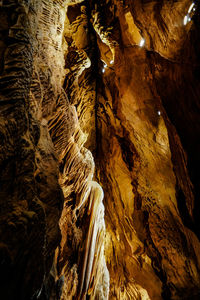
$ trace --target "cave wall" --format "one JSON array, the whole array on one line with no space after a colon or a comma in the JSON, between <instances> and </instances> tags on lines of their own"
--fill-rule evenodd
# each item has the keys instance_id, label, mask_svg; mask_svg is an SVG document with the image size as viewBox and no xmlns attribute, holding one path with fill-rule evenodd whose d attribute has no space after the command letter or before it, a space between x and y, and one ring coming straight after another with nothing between
<instances>
[{"instance_id":1,"label":"cave wall","mask_svg":"<svg viewBox=\"0 0 200 300\"><path fill-rule=\"evenodd\" d=\"M72 90L70 84L65 87L72 98L92 85L92 81L88 82L88 72L93 73L93 67L96 66L96 106L97 110L96 125L96 149L94 153L96 165L96 175L104 190L104 196L106 227L105 252L110 276L110 299L171 299L193 298L199 291L198 222L194 214L198 215L198 187L192 174L198 167L198 158L192 154L194 165L188 161L189 149L196 152L199 134L198 121L198 103L199 83L197 74L198 62L198 46L196 41L198 24L195 20L197 12L191 14L192 20L184 27L183 19L191 4L189 1L174 2L130 1L104 1L100 3L91 0L90 6L84 5L92 24L85 25L85 34L89 37L83 41L96 39L97 49L91 42L89 50L87 44L80 45L92 60L92 50L98 53L99 61L92 64L79 79L79 87ZM68 15L74 13L70 20L72 28L80 17L79 12L86 2L70 9ZM77 31L74 40L77 45L84 33ZM77 110L81 110L85 102L85 95L83 102L77 103ZM87 125L80 113L79 119L83 127ZM89 119L89 109L93 104L84 107ZM145 39L145 47L140 47L141 38ZM74 76L73 70L70 76ZM92 132L89 138L94 136Z\"/></svg>"},{"instance_id":2,"label":"cave wall","mask_svg":"<svg viewBox=\"0 0 200 300\"><path fill-rule=\"evenodd\" d=\"M51 2L19 1L1 1L0 7L1 23L1 75L0 79L1 91L1 116L0 120L1 128L1 228L1 299L36 299L43 293L48 295L45 286L49 279L55 250L61 239L60 229L58 224L63 204L63 193L58 181L59 174L58 159L47 125L49 116L62 87L62 75L59 71L62 60L55 63L51 58L58 52L57 58L59 58L59 52L53 49L58 46L53 45L55 36L50 39L48 36L52 29L55 31L55 24L59 27L59 22L56 18L54 23L49 21L44 28L45 6ZM60 15L62 7L56 3L49 8L54 11L54 17ZM52 68L56 65L58 71L52 75ZM46 109L48 100L52 102L48 107L49 111ZM51 51L48 58L47 54L51 47ZM55 77L59 79L55 83ZM60 39L62 43L62 33Z\"/></svg>"},{"instance_id":3,"label":"cave wall","mask_svg":"<svg viewBox=\"0 0 200 300\"><path fill-rule=\"evenodd\" d=\"M199 205L198 171L199 167L199 58L199 2L189 14L191 18L184 26L183 21L192 1L120 1L114 0L68 1L62 0L18 1L10 0L0 2L0 109L0 179L1 225L0 229L1 283L0 293L3 299L186 299L198 299L200 287Z\"/></svg>"},{"instance_id":4,"label":"cave wall","mask_svg":"<svg viewBox=\"0 0 200 300\"><path fill-rule=\"evenodd\" d=\"M104 251L104 238L105 230L103 196L103 190L97 182L93 181L94 167L94 161L91 152L83 146L86 140L86 136L80 128L75 106L70 103L63 87L66 74L65 67L65 55L67 55L67 45L64 38L64 32L68 1L15 1L3 1L0 6L2 19L1 80L2 105L1 110L2 142L1 159L1 201L2 205L1 216L1 255L3 280L1 293L4 299L60 299L63 287L63 298L68 299L74 297L83 299L90 289L91 298L98 294L105 299L108 295L109 276L105 262ZM83 63L78 73L79 76L87 65ZM69 273L73 287L70 291Z\"/></svg>"}]
</instances>

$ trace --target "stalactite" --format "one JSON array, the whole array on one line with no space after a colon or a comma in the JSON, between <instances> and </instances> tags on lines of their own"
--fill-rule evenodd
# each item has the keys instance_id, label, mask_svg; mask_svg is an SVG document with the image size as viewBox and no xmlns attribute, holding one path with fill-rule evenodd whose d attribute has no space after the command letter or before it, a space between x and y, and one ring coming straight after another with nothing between
<instances>
[{"instance_id":1,"label":"stalactite","mask_svg":"<svg viewBox=\"0 0 200 300\"><path fill-rule=\"evenodd\" d=\"M104 22L102 20L103 16L98 12L98 7L96 3L96 9L92 11L92 24L95 31L103 43L108 46L112 54L112 58L110 59L114 60L115 56L115 48L117 44L117 42L113 40L112 35L111 33L113 28L112 27L106 28L107 27L103 26Z\"/></svg>"}]
</instances>

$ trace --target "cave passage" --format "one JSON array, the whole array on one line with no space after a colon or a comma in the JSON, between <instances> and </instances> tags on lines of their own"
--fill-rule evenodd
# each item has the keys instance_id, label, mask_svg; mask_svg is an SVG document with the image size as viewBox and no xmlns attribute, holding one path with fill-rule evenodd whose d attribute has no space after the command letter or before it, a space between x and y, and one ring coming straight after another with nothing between
<instances>
[{"instance_id":1,"label":"cave passage","mask_svg":"<svg viewBox=\"0 0 200 300\"><path fill-rule=\"evenodd\" d=\"M200 226L199 219L200 119L200 2L187 0L133 0L28 0L1 0L0 5L0 274L0 299L7 300L171 300L200 300Z\"/></svg>"}]
</instances>

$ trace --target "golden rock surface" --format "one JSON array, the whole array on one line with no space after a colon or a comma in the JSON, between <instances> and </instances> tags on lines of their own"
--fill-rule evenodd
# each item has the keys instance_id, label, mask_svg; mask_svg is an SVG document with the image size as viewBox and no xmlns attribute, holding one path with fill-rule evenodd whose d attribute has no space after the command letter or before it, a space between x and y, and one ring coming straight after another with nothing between
<instances>
[{"instance_id":1,"label":"golden rock surface","mask_svg":"<svg viewBox=\"0 0 200 300\"><path fill-rule=\"evenodd\" d=\"M7 300L51 299L74 300L124 300L199 299L200 283L199 168L200 134L199 111L200 84L199 75L200 28L199 3L186 0L180 1L122 0L47 0L31 1L15 0L1 0L0 5L0 118L0 241L1 267L0 298Z\"/></svg>"}]
</instances>

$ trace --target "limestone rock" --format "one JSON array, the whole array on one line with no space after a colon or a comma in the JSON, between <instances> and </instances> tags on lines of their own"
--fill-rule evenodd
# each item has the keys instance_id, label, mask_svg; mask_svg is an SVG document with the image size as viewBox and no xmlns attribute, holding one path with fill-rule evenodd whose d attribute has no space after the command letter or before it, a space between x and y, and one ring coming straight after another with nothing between
<instances>
[{"instance_id":1,"label":"limestone rock","mask_svg":"<svg viewBox=\"0 0 200 300\"><path fill-rule=\"evenodd\" d=\"M199 195L199 136L200 132L199 113L200 80L199 3L187 0L169 1L73 0L2 0L0 4L0 211L0 250L1 266L0 299L78 300L95 299L167 299L200 299L200 254Z\"/></svg>"}]
</instances>

